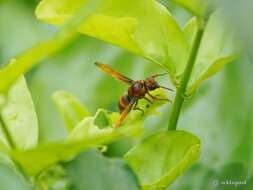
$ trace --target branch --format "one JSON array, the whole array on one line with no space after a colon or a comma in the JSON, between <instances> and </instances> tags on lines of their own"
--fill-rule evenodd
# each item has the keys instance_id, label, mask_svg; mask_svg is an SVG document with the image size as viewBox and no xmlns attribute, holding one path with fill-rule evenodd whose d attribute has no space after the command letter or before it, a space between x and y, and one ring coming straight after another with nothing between
<instances>
[{"instance_id":1,"label":"branch","mask_svg":"<svg viewBox=\"0 0 253 190\"><path fill-rule=\"evenodd\" d=\"M185 97L185 93L187 88L188 82L190 78L198 53L201 42L205 28L204 21L200 20L198 20L198 27L197 31L192 48L190 54L183 76L182 80L181 80L179 88L177 90L176 96L174 102L171 113L169 121L168 130L174 130L176 129L178 120L181 110Z\"/></svg>"}]
</instances>

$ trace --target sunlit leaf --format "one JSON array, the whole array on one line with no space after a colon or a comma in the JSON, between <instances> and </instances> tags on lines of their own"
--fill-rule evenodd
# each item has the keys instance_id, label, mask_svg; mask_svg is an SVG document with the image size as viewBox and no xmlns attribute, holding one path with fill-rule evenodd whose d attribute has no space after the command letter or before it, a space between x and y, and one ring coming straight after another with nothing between
<instances>
[{"instance_id":1,"label":"sunlit leaf","mask_svg":"<svg viewBox=\"0 0 253 190\"><path fill-rule=\"evenodd\" d=\"M139 185L136 177L133 172L124 160L116 159L109 159L103 156L97 151L88 151L83 153L72 161L66 164L65 164L67 171L67 176L71 181L71 189L76 190L92 189L103 190L140 190Z\"/></svg>"},{"instance_id":2,"label":"sunlit leaf","mask_svg":"<svg viewBox=\"0 0 253 190\"><path fill-rule=\"evenodd\" d=\"M195 91L202 81L210 77L218 72L224 65L233 61L238 57L239 53L239 49L238 44L235 38L233 33L230 29L227 24L222 17L221 10L217 10L213 15L211 15L210 19L206 27L205 31L196 62L194 66L188 86L187 94L191 94ZM194 34L196 34L197 25L197 21L195 17L189 21L184 29L184 33L188 43L193 44Z\"/></svg>"},{"instance_id":3,"label":"sunlit leaf","mask_svg":"<svg viewBox=\"0 0 253 190\"><path fill-rule=\"evenodd\" d=\"M157 2L152 0L133 1L124 3L122 2L108 0L103 2L96 11L94 11L91 17L85 21L79 31L85 34L108 42L117 45L137 54L145 57L165 67L170 74L174 84L178 85L180 78L183 74L189 53L189 48L194 38L194 31L196 27L196 21L192 19L186 27L183 35L180 29L166 9ZM211 19L208 25L197 61L194 68L189 91L192 93L202 81L217 72L224 64L233 60L235 56L231 41L231 35L227 35L225 41L222 35L228 32L220 18L215 14ZM46 22L54 24L63 24L66 18L71 17L80 6L87 3L83 0L73 2L69 0L65 0L60 2L55 0L44 0L39 5L36 12L38 18ZM197 16L202 15L206 12L206 7L209 2L197 0L193 1L188 1L174 0L178 3L195 13ZM213 44L211 48L209 44Z\"/></svg>"},{"instance_id":4,"label":"sunlit leaf","mask_svg":"<svg viewBox=\"0 0 253 190\"><path fill-rule=\"evenodd\" d=\"M128 1L106 0L101 3L98 9L94 11L90 18L85 21L79 29L80 32L85 34L105 41L119 46L153 61L165 67L175 81L175 76L183 71L186 58L189 50L187 44L184 39L183 34L178 25L165 7L153 0L132 0ZM86 5L86 0L80 0L76 1L66 0L61 1L55 0L43 0L37 8L36 13L38 18L46 22L54 24L63 24L66 18L71 17L82 4Z\"/></svg>"},{"instance_id":5,"label":"sunlit leaf","mask_svg":"<svg viewBox=\"0 0 253 190\"><path fill-rule=\"evenodd\" d=\"M190 166L199 158L200 150L200 140L195 136L189 133L182 131L170 131L168 132L163 132L155 134L146 138L135 147L126 154L125 158L133 169L137 175L142 186L142 190L150 190L148 189L157 190L164 189L170 184Z\"/></svg>"},{"instance_id":6,"label":"sunlit leaf","mask_svg":"<svg viewBox=\"0 0 253 190\"><path fill-rule=\"evenodd\" d=\"M100 129L91 122L90 123L91 118L87 117L81 122L82 126L79 125L80 128L76 128L81 132L85 130L79 130L82 129L88 128L87 134L81 133L83 134L76 136L75 132L71 135L69 139L64 142L52 143L41 145L32 150L24 151L15 151L12 156L14 160L15 160L31 175L35 175L52 165L57 163L60 161L67 161L81 152L94 147L98 147L111 142L117 139L122 138L125 136L129 136L136 129L130 126L130 128L126 127L123 127L117 130L113 130L112 128L104 129Z\"/></svg>"},{"instance_id":7,"label":"sunlit leaf","mask_svg":"<svg viewBox=\"0 0 253 190\"><path fill-rule=\"evenodd\" d=\"M100 108L94 117L87 117L76 126L69 135L69 139L74 141L96 136L108 136L105 134L114 134L111 127L114 126L119 116L119 113L111 112L101 109ZM155 101L152 105L144 99L140 99L138 103L138 107L144 111L144 115L143 113L137 110L132 110L128 115L126 119L123 123L119 130L116 130L121 133L129 136L139 134L142 130L143 120L148 116L154 114L159 114L156 109L167 102L165 101ZM163 98L168 98L164 91L164 90L158 89L150 93L156 97ZM103 126L96 125L96 120L100 114L104 114L104 119Z\"/></svg>"},{"instance_id":8,"label":"sunlit leaf","mask_svg":"<svg viewBox=\"0 0 253 190\"><path fill-rule=\"evenodd\" d=\"M134 136L138 135L142 132L143 128L143 121L145 117L151 114L156 114L155 110L160 106L167 102L163 101L157 101L150 105L144 100L140 101L140 106L144 109L145 113L143 117L139 111L132 111L128 116L125 121L120 128L116 129L112 128L119 116L119 113L114 112L110 112L102 109L98 110L95 116L90 116L86 117L80 122L77 125L71 132L67 140L63 142L59 142L46 144L37 146L35 149L25 151L21 151L15 150L12 154L13 159L17 161L30 175L35 175L39 173L39 172L60 161L64 161L68 160L77 155L81 152L85 150L89 149L93 147L99 147L125 137ZM95 122L100 113L104 114L106 121L102 123L103 125L96 126ZM152 92L152 94L158 96L162 97L166 97L164 90L159 89Z\"/></svg>"},{"instance_id":9,"label":"sunlit leaf","mask_svg":"<svg viewBox=\"0 0 253 190\"><path fill-rule=\"evenodd\" d=\"M6 129L9 134L14 147L21 149L29 149L34 147L37 145L38 137L38 125L36 113L30 93L26 85L25 77L20 77L16 82L16 83L12 85L7 94L6 97L5 103L0 112L3 121L2 125L4 124Z\"/></svg>"},{"instance_id":10,"label":"sunlit leaf","mask_svg":"<svg viewBox=\"0 0 253 190\"><path fill-rule=\"evenodd\" d=\"M58 33L50 39L46 41L37 44L32 48L28 50L14 59L10 61L10 63L0 70L0 92L6 92L13 82L22 74L28 71L40 61L48 57L62 48L74 39L76 35L76 28L78 28L84 19L86 19L89 15L96 7L99 4L100 0L95 0L87 2L87 7L79 7L81 9L73 19L70 19Z\"/></svg>"},{"instance_id":11,"label":"sunlit leaf","mask_svg":"<svg viewBox=\"0 0 253 190\"><path fill-rule=\"evenodd\" d=\"M71 94L67 92L61 91L57 91L59 92L55 92L52 97L62 115L64 119L65 123L66 126L69 132L85 117L90 115L86 108Z\"/></svg>"},{"instance_id":12,"label":"sunlit leaf","mask_svg":"<svg viewBox=\"0 0 253 190\"><path fill-rule=\"evenodd\" d=\"M76 142L84 140L82 139L87 139L95 137L98 138L102 139L103 137L108 138L106 137L113 138L114 138L114 129L112 128L113 124L117 119L119 115L118 114L118 113L113 112L109 112L106 110L101 109L99 110L98 110L95 116L93 116L87 117L80 122L78 124L71 132L68 137L69 141L72 141ZM100 114L103 114L105 118L105 126L98 126L95 122L97 118Z\"/></svg>"}]
</instances>

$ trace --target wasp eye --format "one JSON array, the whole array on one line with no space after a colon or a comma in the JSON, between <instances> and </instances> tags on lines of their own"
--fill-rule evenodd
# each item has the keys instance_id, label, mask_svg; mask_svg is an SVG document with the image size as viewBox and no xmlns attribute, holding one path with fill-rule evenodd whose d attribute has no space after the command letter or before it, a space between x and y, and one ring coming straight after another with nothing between
<instances>
[{"instance_id":1,"label":"wasp eye","mask_svg":"<svg viewBox=\"0 0 253 190\"><path fill-rule=\"evenodd\" d=\"M158 87L156 85L152 85L152 90L154 90Z\"/></svg>"}]
</instances>

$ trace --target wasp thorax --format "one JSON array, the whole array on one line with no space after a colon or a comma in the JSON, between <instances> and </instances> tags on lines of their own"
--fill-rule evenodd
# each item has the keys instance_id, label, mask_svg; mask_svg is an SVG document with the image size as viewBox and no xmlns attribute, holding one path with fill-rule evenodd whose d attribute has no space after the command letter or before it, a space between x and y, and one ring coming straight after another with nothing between
<instances>
[{"instance_id":1,"label":"wasp thorax","mask_svg":"<svg viewBox=\"0 0 253 190\"><path fill-rule=\"evenodd\" d=\"M134 84L133 87L133 92L136 93L140 91L141 89L142 91L143 85L143 84L139 82L138 82Z\"/></svg>"},{"instance_id":2,"label":"wasp thorax","mask_svg":"<svg viewBox=\"0 0 253 190\"><path fill-rule=\"evenodd\" d=\"M144 97L144 96L146 92L146 91L143 81L139 81L135 83L128 89L128 95L129 93L130 97L135 97L140 98Z\"/></svg>"}]
</instances>

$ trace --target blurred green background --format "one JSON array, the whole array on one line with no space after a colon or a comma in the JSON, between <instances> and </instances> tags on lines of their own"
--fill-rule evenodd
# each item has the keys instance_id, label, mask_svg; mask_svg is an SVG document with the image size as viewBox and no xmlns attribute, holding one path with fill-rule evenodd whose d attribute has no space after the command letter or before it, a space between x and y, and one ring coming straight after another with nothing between
<instances>
[{"instance_id":1,"label":"blurred green background","mask_svg":"<svg viewBox=\"0 0 253 190\"><path fill-rule=\"evenodd\" d=\"M253 35L248 31L253 28L247 19L253 18L252 11L243 11L253 3L247 0L239 1L227 1L223 4L225 9L224 14L232 24L246 49L246 53L239 60L228 65L214 77L204 83L194 96L186 102L179 124L178 128L189 131L198 136L202 142L202 151L201 158L193 167L175 181L169 190L210 190L215 189L228 190L237 189L248 190L253 189L253 87L253 65L250 57ZM89 37L81 35L61 51L44 61L26 75L35 104L38 116L40 128L40 143L59 140L66 137L66 132L63 125L63 121L51 99L52 92L59 90L65 90L71 92L82 101L93 114L100 107L116 111L118 98L124 93L127 87L99 70L92 64L98 60L109 64L121 72L134 79L140 79L155 73L162 72L161 68L155 64L134 55L121 49ZM0 64L6 63L10 59L21 53L34 44L48 38L58 30L54 27L43 23L35 19L34 10L38 0L1 0L0 5ZM150 117L145 121L146 135L161 130L166 130L169 110L171 106L168 104L161 109L162 113L161 117ZM189 14L182 9L172 4L168 0L163 0L162 3L167 6L172 13L177 19L181 26L190 18ZM126 140L112 145L107 154L114 157L121 155L128 149L130 143ZM9 169L1 165L0 170L0 178L1 186L12 189L8 182L10 178L16 179ZM247 184L237 186L220 184L223 180L246 180ZM171 86L169 79L161 77L160 82L166 86ZM23 185L18 185L21 190Z\"/></svg>"}]
</instances>

